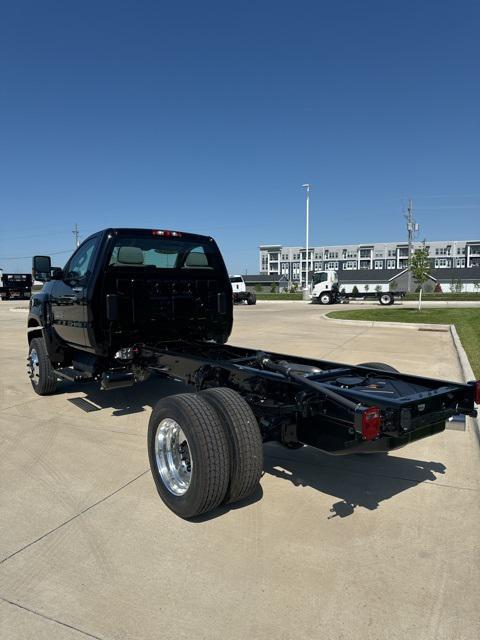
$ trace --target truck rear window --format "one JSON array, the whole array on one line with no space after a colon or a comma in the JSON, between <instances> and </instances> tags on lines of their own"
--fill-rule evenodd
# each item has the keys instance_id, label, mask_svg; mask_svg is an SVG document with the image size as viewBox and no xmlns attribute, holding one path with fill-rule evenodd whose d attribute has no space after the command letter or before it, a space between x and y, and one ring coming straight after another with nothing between
<instances>
[{"instance_id":1,"label":"truck rear window","mask_svg":"<svg viewBox=\"0 0 480 640\"><path fill-rule=\"evenodd\" d=\"M121 236L117 237L109 262L110 267L154 267L160 269L211 269L217 268L218 262L218 253L214 244L198 242L184 239L166 238L155 236L142 236L135 237Z\"/></svg>"}]
</instances>

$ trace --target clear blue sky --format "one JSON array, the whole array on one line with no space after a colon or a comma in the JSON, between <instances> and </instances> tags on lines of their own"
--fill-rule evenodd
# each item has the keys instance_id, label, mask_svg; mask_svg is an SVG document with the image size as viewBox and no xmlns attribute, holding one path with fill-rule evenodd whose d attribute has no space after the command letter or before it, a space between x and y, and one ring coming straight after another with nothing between
<instances>
[{"instance_id":1,"label":"clear blue sky","mask_svg":"<svg viewBox=\"0 0 480 640\"><path fill-rule=\"evenodd\" d=\"M78 221L82 236L109 225L169 228L212 234L218 240L231 272L258 272L258 243L304 244L304 182L311 182L312 242L327 243L396 240L405 237L402 202L411 195L426 239L480 237L480 4L475 1L303 1L210 2L14 0L0 4L0 268L29 271L30 259L13 260L8 258L67 250L74 245L70 228ZM62 265L67 255L57 255L55 263Z\"/></svg>"}]
</instances>

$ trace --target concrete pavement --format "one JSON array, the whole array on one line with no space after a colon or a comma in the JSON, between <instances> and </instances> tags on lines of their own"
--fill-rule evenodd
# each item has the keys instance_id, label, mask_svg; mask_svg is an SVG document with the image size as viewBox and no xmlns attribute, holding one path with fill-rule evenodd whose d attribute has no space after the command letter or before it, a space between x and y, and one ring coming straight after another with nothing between
<instances>
[{"instance_id":1,"label":"concrete pavement","mask_svg":"<svg viewBox=\"0 0 480 640\"><path fill-rule=\"evenodd\" d=\"M58 395L41 399L33 393L25 373L25 314L9 312L17 303L0 304L0 635L3 640L100 638L106 640L279 638L284 639L370 639L472 640L480 635L479 500L479 449L472 430L450 430L386 456L334 458L305 447L294 452L275 445L265 445L265 472L259 493L244 505L220 511L197 522L185 522L172 515L158 498L148 470L145 437L150 408L161 395L182 391L180 385L152 380L131 390L100 393L93 387L63 387ZM341 326L321 319L322 308L305 305L265 305L235 308L236 324L230 343L347 362L384 361L411 372L459 380L461 373L449 332L414 332L409 329ZM86 414L69 400L86 396L99 409Z\"/></svg>"}]
</instances>

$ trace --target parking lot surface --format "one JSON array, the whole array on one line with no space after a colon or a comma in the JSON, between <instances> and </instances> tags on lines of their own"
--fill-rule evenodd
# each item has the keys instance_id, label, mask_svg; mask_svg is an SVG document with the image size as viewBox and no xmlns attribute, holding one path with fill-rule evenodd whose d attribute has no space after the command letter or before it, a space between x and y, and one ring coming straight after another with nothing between
<instances>
[{"instance_id":1,"label":"parking lot surface","mask_svg":"<svg viewBox=\"0 0 480 640\"><path fill-rule=\"evenodd\" d=\"M192 522L182 521L165 508L157 495L147 466L146 429L151 408L161 396L184 390L179 384L152 379L130 390L99 392L93 385L76 387L65 384L55 396L40 398L33 393L26 372L25 303L0 303L0 636L1 640L161 639L357 639L474 640L480 635L479 448L472 428L451 429L386 456L331 457L306 447L294 452L273 444L264 445L265 471L259 492L245 503ZM322 308L310 305L264 303L236 308L232 344L353 363L383 361L409 372L460 381L462 377L449 332L342 325L321 318ZM85 397L98 409L87 414L70 400Z\"/></svg>"}]
</instances>

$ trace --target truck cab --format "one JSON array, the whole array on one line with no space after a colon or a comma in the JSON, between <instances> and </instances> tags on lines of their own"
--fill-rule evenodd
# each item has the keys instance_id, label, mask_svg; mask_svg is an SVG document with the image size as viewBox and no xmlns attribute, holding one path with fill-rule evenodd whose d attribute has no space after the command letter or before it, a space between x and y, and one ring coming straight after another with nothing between
<instances>
[{"instance_id":1,"label":"truck cab","mask_svg":"<svg viewBox=\"0 0 480 640\"><path fill-rule=\"evenodd\" d=\"M246 284L242 275L230 275L229 277L232 288L233 302L235 304L237 304L245 302L249 305L256 305L256 296L254 292L247 291Z\"/></svg>"},{"instance_id":2,"label":"truck cab","mask_svg":"<svg viewBox=\"0 0 480 640\"><path fill-rule=\"evenodd\" d=\"M323 271L314 272L312 283L311 298L312 302L318 302L322 304L330 304L335 301L338 293L338 275L336 271L332 270L327 270Z\"/></svg>"},{"instance_id":3,"label":"truck cab","mask_svg":"<svg viewBox=\"0 0 480 640\"><path fill-rule=\"evenodd\" d=\"M60 367L75 366L93 373L97 367L104 369L106 363L112 363L117 352L138 342L149 344L167 340L185 339L225 343L232 329L232 310L231 287L221 254L213 238L178 231L116 228L103 230L87 238L76 250L63 268L52 268L49 256L35 256L33 264L34 277L44 282L42 290L31 297L28 321L29 339L43 337L50 360Z\"/></svg>"}]
</instances>

